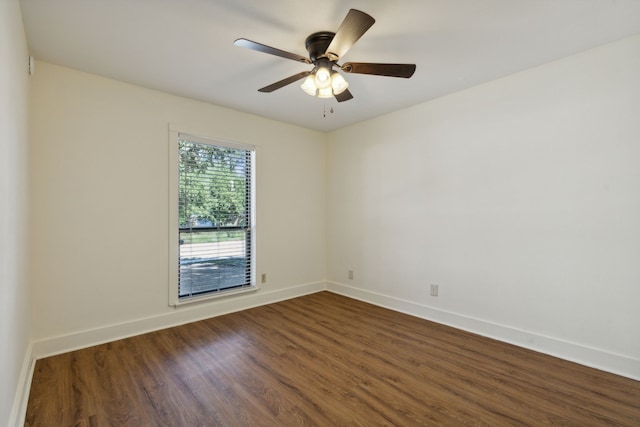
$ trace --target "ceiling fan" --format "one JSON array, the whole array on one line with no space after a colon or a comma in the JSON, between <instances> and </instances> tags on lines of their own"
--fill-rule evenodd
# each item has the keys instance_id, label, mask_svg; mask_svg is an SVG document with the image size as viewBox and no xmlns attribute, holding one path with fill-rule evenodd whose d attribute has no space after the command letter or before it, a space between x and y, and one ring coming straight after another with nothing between
<instances>
[{"instance_id":1,"label":"ceiling fan","mask_svg":"<svg viewBox=\"0 0 640 427\"><path fill-rule=\"evenodd\" d=\"M308 58L297 54L288 52L246 39L242 38L235 40L234 45L296 61L314 65L312 71L303 71L260 89L259 92L269 93L295 82L305 78L301 88L310 95L325 98L335 97L339 103L354 98L348 89L348 83L333 67L347 73L367 74L394 77L409 78L415 73L416 64L359 63L355 62L348 62L341 65L337 63L345 54L375 22L374 18L363 12L355 9L351 9L336 32L321 31L311 34L306 38L305 45L309 54Z\"/></svg>"}]
</instances>

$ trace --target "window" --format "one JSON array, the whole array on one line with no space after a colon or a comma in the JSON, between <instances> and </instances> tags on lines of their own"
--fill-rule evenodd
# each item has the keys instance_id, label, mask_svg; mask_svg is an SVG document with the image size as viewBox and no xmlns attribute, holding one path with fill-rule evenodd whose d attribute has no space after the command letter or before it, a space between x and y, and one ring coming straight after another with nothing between
<instances>
[{"instance_id":1,"label":"window","mask_svg":"<svg viewBox=\"0 0 640 427\"><path fill-rule=\"evenodd\" d=\"M255 289L254 187L253 183L255 148L251 146L191 136L183 133L172 133L172 215L172 240L170 301L172 305L218 295Z\"/></svg>"}]
</instances>

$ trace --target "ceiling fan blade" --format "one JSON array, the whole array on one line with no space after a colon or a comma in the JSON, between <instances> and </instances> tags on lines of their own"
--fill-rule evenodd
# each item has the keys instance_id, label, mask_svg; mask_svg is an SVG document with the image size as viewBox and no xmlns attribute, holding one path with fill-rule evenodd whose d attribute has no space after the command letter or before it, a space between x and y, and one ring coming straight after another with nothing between
<instances>
[{"instance_id":1,"label":"ceiling fan blade","mask_svg":"<svg viewBox=\"0 0 640 427\"><path fill-rule=\"evenodd\" d=\"M311 74L311 71L305 71L294 75L272 84L262 88L258 90L259 92L268 93L272 92L285 86L295 82Z\"/></svg>"},{"instance_id":2,"label":"ceiling fan blade","mask_svg":"<svg viewBox=\"0 0 640 427\"><path fill-rule=\"evenodd\" d=\"M331 61L335 61L342 57L360 38L375 22L374 18L365 13L355 9L350 9L347 15L334 36L325 53Z\"/></svg>"},{"instance_id":3,"label":"ceiling fan blade","mask_svg":"<svg viewBox=\"0 0 640 427\"><path fill-rule=\"evenodd\" d=\"M359 63L347 62L341 66L342 71L349 73L367 74L384 76L409 78L413 75L416 69L416 64L394 64L372 63Z\"/></svg>"},{"instance_id":4,"label":"ceiling fan blade","mask_svg":"<svg viewBox=\"0 0 640 427\"><path fill-rule=\"evenodd\" d=\"M241 38L234 41L234 45L245 48L281 57L292 60L309 64L311 63L310 59L302 56L275 48L266 45L242 38Z\"/></svg>"},{"instance_id":5,"label":"ceiling fan blade","mask_svg":"<svg viewBox=\"0 0 640 427\"><path fill-rule=\"evenodd\" d=\"M347 101L353 98L353 96L349 90L347 89L340 93L341 94L334 95L336 99L338 102L342 102Z\"/></svg>"}]
</instances>

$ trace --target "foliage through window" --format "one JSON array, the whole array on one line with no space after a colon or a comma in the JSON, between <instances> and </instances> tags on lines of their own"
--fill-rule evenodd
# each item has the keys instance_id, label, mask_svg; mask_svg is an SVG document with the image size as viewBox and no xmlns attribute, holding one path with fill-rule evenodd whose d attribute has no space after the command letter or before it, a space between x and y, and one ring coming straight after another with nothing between
<instances>
[{"instance_id":1,"label":"foliage through window","mask_svg":"<svg viewBox=\"0 0 640 427\"><path fill-rule=\"evenodd\" d=\"M178 168L178 233L179 243L178 300L230 290L238 290L255 286L253 267L254 263L253 212L253 196L252 173L254 152L251 148L239 147L229 144L178 134L179 163Z\"/></svg>"}]
</instances>

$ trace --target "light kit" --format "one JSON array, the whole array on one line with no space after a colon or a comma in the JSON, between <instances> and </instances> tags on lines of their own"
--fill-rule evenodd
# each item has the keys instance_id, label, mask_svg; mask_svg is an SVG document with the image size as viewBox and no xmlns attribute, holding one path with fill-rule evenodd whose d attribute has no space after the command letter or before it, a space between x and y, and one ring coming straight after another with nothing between
<instances>
[{"instance_id":1,"label":"light kit","mask_svg":"<svg viewBox=\"0 0 640 427\"><path fill-rule=\"evenodd\" d=\"M312 72L305 79L301 86L302 90L311 96L316 96L319 98L331 98L344 92L349 86L348 82L336 71L331 69L333 65L328 59L322 58L317 60L316 66Z\"/></svg>"}]
</instances>

